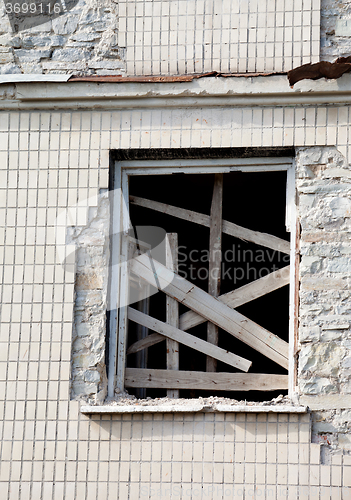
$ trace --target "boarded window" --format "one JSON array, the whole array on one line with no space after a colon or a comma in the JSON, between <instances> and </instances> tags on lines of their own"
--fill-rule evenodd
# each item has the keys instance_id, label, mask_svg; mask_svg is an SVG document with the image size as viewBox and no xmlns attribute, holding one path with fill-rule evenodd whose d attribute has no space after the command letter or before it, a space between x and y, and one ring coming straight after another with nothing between
<instances>
[{"instance_id":1,"label":"boarded window","mask_svg":"<svg viewBox=\"0 0 351 500\"><path fill-rule=\"evenodd\" d=\"M125 190L121 197L125 226L119 242L121 255L127 255L120 271L120 300L119 317L114 326L119 334L116 344L117 387L141 397L192 397L216 395L240 399L265 400L288 390L289 338L293 325L289 324L290 244L286 223L291 224L291 214L287 206L287 183L292 161L287 159L237 160L222 161L150 162L119 162L118 167L124 180Z\"/></svg>"}]
</instances>

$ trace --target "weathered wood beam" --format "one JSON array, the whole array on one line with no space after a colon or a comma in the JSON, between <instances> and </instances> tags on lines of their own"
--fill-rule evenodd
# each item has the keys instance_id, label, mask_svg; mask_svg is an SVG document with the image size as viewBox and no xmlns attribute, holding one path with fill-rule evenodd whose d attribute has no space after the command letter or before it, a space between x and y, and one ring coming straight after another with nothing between
<instances>
[{"instance_id":1,"label":"weathered wood beam","mask_svg":"<svg viewBox=\"0 0 351 500\"><path fill-rule=\"evenodd\" d=\"M219 296L218 299L230 307L235 308L282 287L289 284L290 270L290 265L279 270L235 290ZM207 321L205 318L193 311L188 311L180 316L179 324L179 328L184 331ZM128 349L127 354L130 354L151 346L163 341L164 337L158 334L151 334L141 342L136 342Z\"/></svg>"},{"instance_id":2,"label":"weathered wood beam","mask_svg":"<svg viewBox=\"0 0 351 500\"><path fill-rule=\"evenodd\" d=\"M290 243L287 241L272 235L251 230L227 221L223 220L223 233L231 235L240 239L254 243L268 248L288 254L290 254ZM158 202L134 196L130 196L130 203L157 211L208 227L210 227L210 216Z\"/></svg>"},{"instance_id":3,"label":"weathered wood beam","mask_svg":"<svg viewBox=\"0 0 351 500\"><path fill-rule=\"evenodd\" d=\"M214 184L210 215L210 227L209 250L209 266L208 289L208 293L214 297L218 297L220 292L221 274L221 270L222 230L222 215L223 193L223 174L221 173L214 176ZM218 345L218 326L209 321L207 324L207 341L215 345ZM217 366L217 360L207 356L206 363L206 372L216 372Z\"/></svg>"},{"instance_id":4,"label":"weathered wood beam","mask_svg":"<svg viewBox=\"0 0 351 500\"><path fill-rule=\"evenodd\" d=\"M145 255L133 259L130 270L151 284L185 305L205 318L244 342L285 368L288 368L288 344L280 338L229 307L183 278L177 275L158 262Z\"/></svg>"},{"instance_id":5,"label":"weathered wood beam","mask_svg":"<svg viewBox=\"0 0 351 500\"><path fill-rule=\"evenodd\" d=\"M164 336L157 333L152 333L154 334L149 334L148 336L141 340L137 341L130 346L127 351L127 355L135 353L152 346L165 340Z\"/></svg>"},{"instance_id":6,"label":"weathered wood beam","mask_svg":"<svg viewBox=\"0 0 351 500\"><path fill-rule=\"evenodd\" d=\"M128 319L144 326L171 339L194 349L205 354L213 357L229 365L246 372L248 371L252 363L244 358L243 358L211 344L188 333L182 331L174 327L149 316L142 313L128 306Z\"/></svg>"},{"instance_id":7,"label":"weathered wood beam","mask_svg":"<svg viewBox=\"0 0 351 500\"><path fill-rule=\"evenodd\" d=\"M230 307L234 309L242 305L267 294L284 286L289 284L290 278L290 266L287 266L281 269L252 282L237 289L222 295L218 297L219 300ZM180 316L179 328L184 331L207 321L203 317L193 311L188 311Z\"/></svg>"},{"instance_id":8,"label":"weathered wood beam","mask_svg":"<svg viewBox=\"0 0 351 500\"><path fill-rule=\"evenodd\" d=\"M178 237L177 233L167 233L166 238L166 267L176 273L178 272ZM166 351L166 361L168 370L179 370L179 344L175 341L167 338L166 343L167 346ZM174 299L167 295L166 300L166 323L176 328L179 328L179 303ZM179 390L175 389L169 389L167 392L167 397L172 398L179 398Z\"/></svg>"},{"instance_id":9,"label":"weathered wood beam","mask_svg":"<svg viewBox=\"0 0 351 500\"><path fill-rule=\"evenodd\" d=\"M207 390L240 391L258 390L262 391L283 390L288 388L288 375L257 374L255 373L214 373L190 371L183 371L127 368L125 382L126 387L133 387L187 389Z\"/></svg>"},{"instance_id":10,"label":"weathered wood beam","mask_svg":"<svg viewBox=\"0 0 351 500\"><path fill-rule=\"evenodd\" d=\"M140 297L141 300L138 303L138 310L145 314L149 314L149 297L146 290L139 289ZM142 349L144 350L137 351L136 360L136 367L141 369L147 368L147 362L148 354L147 349ZM141 325L137 325L137 329L136 336L139 342L140 341L148 337L148 329ZM139 388L136 392L136 397L143 399L146 397L146 392L145 388ZM145 284L142 288L150 289L150 284ZM146 295L146 298L143 296Z\"/></svg>"}]
</instances>

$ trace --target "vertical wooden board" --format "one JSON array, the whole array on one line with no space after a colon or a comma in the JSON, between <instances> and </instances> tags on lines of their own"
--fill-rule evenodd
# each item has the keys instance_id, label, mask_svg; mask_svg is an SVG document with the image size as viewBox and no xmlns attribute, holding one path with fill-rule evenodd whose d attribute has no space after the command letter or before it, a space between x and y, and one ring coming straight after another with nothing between
<instances>
[{"instance_id":1,"label":"vertical wooden board","mask_svg":"<svg viewBox=\"0 0 351 500\"><path fill-rule=\"evenodd\" d=\"M211 206L210 223L209 254L209 267L208 290L209 294L218 298L220 291L221 269L222 227L222 213L223 191L223 174L221 173L214 176L214 186ZM215 345L218 345L218 326L208 321L207 326L207 341ZM217 367L217 360L207 356L206 363L206 371L211 372L215 372Z\"/></svg>"},{"instance_id":2,"label":"vertical wooden board","mask_svg":"<svg viewBox=\"0 0 351 500\"><path fill-rule=\"evenodd\" d=\"M138 306L138 310L144 314L149 315L149 297L146 289L150 289L150 285L145 285L141 287L139 294L140 300ZM145 369L147 368L148 350L147 348L141 350L136 353L136 362L137 368ZM137 341L140 341L144 339L148 336L148 328L144 326L137 324ZM136 397L143 399L146 397L146 388L138 388L136 392Z\"/></svg>"},{"instance_id":3,"label":"vertical wooden board","mask_svg":"<svg viewBox=\"0 0 351 500\"><path fill-rule=\"evenodd\" d=\"M166 238L166 267L176 273L178 269L178 235L175 233L167 233ZM179 329L179 305L177 301L169 296L166 297L166 323ZM179 344L175 341L167 338L167 370L179 370ZM171 398L179 398L179 390L175 389L169 389L167 392L167 396Z\"/></svg>"}]
</instances>

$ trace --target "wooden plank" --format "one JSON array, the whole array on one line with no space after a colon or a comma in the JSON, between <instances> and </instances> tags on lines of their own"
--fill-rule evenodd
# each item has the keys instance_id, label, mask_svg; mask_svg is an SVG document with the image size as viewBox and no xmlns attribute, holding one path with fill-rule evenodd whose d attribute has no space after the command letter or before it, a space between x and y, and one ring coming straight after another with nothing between
<instances>
[{"instance_id":1,"label":"wooden plank","mask_svg":"<svg viewBox=\"0 0 351 500\"><path fill-rule=\"evenodd\" d=\"M290 254L290 243L287 241L272 235L251 230L227 221L223 221L223 225L222 229L224 233L238 238L247 241L278 251L288 254ZM157 211L173 216L208 227L210 227L210 216L158 202L134 196L130 196L130 203Z\"/></svg>"},{"instance_id":2,"label":"wooden plank","mask_svg":"<svg viewBox=\"0 0 351 500\"><path fill-rule=\"evenodd\" d=\"M223 232L226 234L231 235L240 239L247 241L272 249L286 254L290 254L290 242L277 237L266 233L262 233L245 228L242 227L230 222L223 220Z\"/></svg>"},{"instance_id":3,"label":"wooden plank","mask_svg":"<svg viewBox=\"0 0 351 500\"><path fill-rule=\"evenodd\" d=\"M138 303L138 310L145 314L149 314L149 296L146 289L150 288L149 284L143 285L143 287L139 289L140 300ZM144 349L136 352L136 367L141 369L147 368L148 350ZM148 335L148 329L144 326L137 324L137 332L136 336L139 342L145 339ZM136 397L141 399L145 399L146 395L146 388L139 388L136 392Z\"/></svg>"},{"instance_id":4,"label":"wooden plank","mask_svg":"<svg viewBox=\"0 0 351 500\"><path fill-rule=\"evenodd\" d=\"M188 333L182 331L176 328L149 316L146 315L128 306L128 319L129 319L161 334L169 338L194 349L205 354L213 357L243 371L248 371L252 363L244 358L243 358L211 344Z\"/></svg>"},{"instance_id":5,"label":"wooden plank","mask_svg":"<svg viewBox=\"0 0 351 500\"><path fill-rule=\"evenodd\" d=\"M184 389L213 390L234 391L241 391L258 390L262 391L283 390L288 388L288 375L281 375L244 373L215 373L188 371L173 371L163 370L127 368L125 381L126 387L165 388Z\"/></svg>"},{"instance_id":6,"label":"wooden plank","mask_svg":"<svg viewBox=\"0 0 351 500\"><path fill-rule=\"evenodd\" d=\"M290 265L283 268L235 290L219 296L218 299L230 307L235 308L270 292L289 284L290 278ZM191 328L207 321L207 320L192 310L180 315L179 324L179 329L186 331ZM164 340L162 336L158 334L151 334L144 341L134 343L129 349L127 354L149 347Z\"/></svg>"},{"instance_id":7,"label":"wooden plank","mask_svg":"<svg viewBox=\"0 0 351 500\"><path fill-rule=\"evenodd\" d=\"M221 263L222 233L222 215L223 193L223 173L215 174L214 185L211 207L210 216L210 228L209 251L209 267L208 292L211 296L218 297L220 292L221 272ZM218 345L218 326L211 322L207 322L207 341L214 345ZM207 356L206 363L206 372L216 372L217 366L217 360Z\"/></svg>"},{"instance_id":8,"label":"wooden plank","mask_svg":"<svg viewBox=\"0 0 351 500\"><path fill-rule=\"evenodd\" d=\"M287 266L281 269L230 292L229 292L218 297L219 300L234 309L257 298L267 294L284 286L289 284L290 280L290 266ZM193 327L205 322L207 320L193 311L188 311L180 316L179 328L184 331L186 331Z\"/></svg>"},{"instance_id":9,"label":"wooden plank","mask_svg":"<svg viewBox=\"0 0 351 500\"><path fill-rule=\"evenodd\" d=\"M165 336L155 333L151 334L148 335L148 336L141 340L139 340L134 343L129 347L127 351L127 355L131 354L136 353L142 350L165 340Z\"/></svg>"},{"instance_id":10,"label":"wooden plank","mask_svg":"<svg viewBox=\"0 0 351 500\"><path fill-rule=\"evenodd\" d=\"M183 278L177 275L155 260L151 262L148 256L142 255L133 260L131 264L131 270L151 284L177 300L207 319L260 352L283 367L288 368L288 344L280 338L229 307Z\"/></svg>"},{"instance_id":11,"label":"wooden plank","mask_svg":"<svg viewBox=\"0 0 351 500\"><path fill-rule=\"evenodd\" d=\"M166 267L177 273L178 271L178 237L177 233L167 233L166 238ZM167 346L166 355L167 370L179 370L179 343L168 338L166 340ZM166 323L176 328L179 328L179 305L177 301L169 296L166 296ZM179 390L173 389L169 389L167 392L167 397L172 398L179 398Z\"/></svg>"}]
</instances>

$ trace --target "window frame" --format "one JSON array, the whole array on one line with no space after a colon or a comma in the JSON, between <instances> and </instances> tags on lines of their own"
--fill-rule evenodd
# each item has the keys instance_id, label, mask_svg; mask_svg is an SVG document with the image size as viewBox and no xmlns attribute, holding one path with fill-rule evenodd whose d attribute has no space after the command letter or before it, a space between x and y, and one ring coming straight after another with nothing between
<instances>
[{"instance_id":1,"label":"window frame","mask_svg":"<svg viewBox=\"0 0 351 500\"><path fill-rule=\"evenodd\" d=\"M128 265L127 261L128 249L128 241L126 237L130 228L129 211L129 177L136 175L170 175L174 173L195 174L203 174L226 173L237 171L246 172L261 172L286 171L287 175L286 190L286 229L291 234L290 243L290 274L289 297L289 364L288 375L289 379L288 392L289 397L293 399L296 393L297 377L297 367L296 354L297 350L298 304L298 268L299 264L298 237L299 233L298 228L296 203L295 162L293 157L261 157L245 158L155 160L116 160L113 166L113 184L111 194L111 258L109 296L109 308L110 312L109 329L108 398L114 398L116 387L121 394L124 390L124 383L126 363L127 329L127 311L125 306L121 305L120 297L128 297Z\"/></svg>"}]
</instances>

